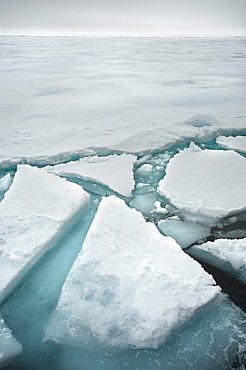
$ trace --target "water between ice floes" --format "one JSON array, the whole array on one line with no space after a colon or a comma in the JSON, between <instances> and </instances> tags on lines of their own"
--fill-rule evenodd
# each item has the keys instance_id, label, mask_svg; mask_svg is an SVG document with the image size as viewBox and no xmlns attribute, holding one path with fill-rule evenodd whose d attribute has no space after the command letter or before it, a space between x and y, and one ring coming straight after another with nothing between
<instances>
[{"instance_id":1,"label":"water between ice floes","mask_svg":"<svg viewBox=\"0 0 246 370\"><path fill-rule=\"evenodd\" d=\"M64 347L51 343L42 342L45 324L58 300L62 285L80 249L96 210L101 195L109 195L113 192L101 185L83 181L79 182L93 195L93 206L89 213L81 219L78 223L55 248L47 253L39 264L33 268L25 279L2 305L0 309L6 323L12 330L14 335L23 345L24 353L13 361L7 368L14 370L59 370L63 368L71 370L90 369L129 369L133 370L162 369L186 369L221 370L227 368L230 361L235 361L231 368L238 369L242 366L242 351L235 360L234 354L242 337L246 332L246 321L240 310L233 305L226 297L221 304L208 313L202 320L195 321L175 335L171 340L157 350L130 350L119 353L98 353L71 347ZM156 190L159 180L163 177L168 160L177 152L178 148L173 148L168 151L147 155L139 159L135 168L135 184L146 184L142 186L136 185L134 192L134 197L143 195L140 204L147 194L152 194L151 205L158 198ZM204 263L204 268L213 274L225 292L229 293L232 299L245 310L246 301L244 285L240 285L236 279L230 278L225 274ZM152 206L142 204L142 211L146 218L154 222L155 220L147 210ZM202 148L218 149L216 142L214 140L205 144L201 144ZM213 339L214 333L221 340L221 347L214 346ZM5 188L0 196L4 196ZM5 171L0 177L9 172ZM133 200L127 199L128 203ZM237 331L238 326L242 329ZM146 164L150 166L141 167Z\"/></svg>"}]
</instances>

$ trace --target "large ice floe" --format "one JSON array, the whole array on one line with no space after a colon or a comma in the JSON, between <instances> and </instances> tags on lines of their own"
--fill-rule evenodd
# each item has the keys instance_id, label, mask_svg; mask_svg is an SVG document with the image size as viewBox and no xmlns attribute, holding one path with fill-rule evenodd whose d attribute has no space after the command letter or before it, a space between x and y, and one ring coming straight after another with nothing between
<instances>
[{"instance_id":1,"label":"large ice floe","mask_svg":"<svg viewBox=\"0 0 246 370\"><path fill-rule=\"evenodd\" d=\"M169 163L166 170L166 174L159 184L158 189L159 194L167 198L182 214L185 218L199 221L206 225L213 225L224 217L246 210L246 160L236 152L232 151L208 150L202 150L192 142L190 147L181 151L172 158Z\"/></svg>"},{"instance_id":2,"label":"large ice floe","mask_svg":"<svg viewBox=\"0 0 246 370\"><path fill-rule=\"evenodd\" d=\"M209 242L198 245L193 246L187 250L190 255L203 261L207 262L216 267L226 272L231 275L240 280L246 285L246 238L242 239L218 239L213 242Z\"/></svg>"},{"instance_id":3,"label":"large ice floe","mask_svg":"<svg viewBox=\"0 0 246 370\"><path fill-rule=\"evenodd\" d=\"M136 160L136 156L123 153L122 155L111 155L100 157L96 156L83 158L78 161L57 165L50 169L50 172L58 174L62 176L92 181L108 186L112 190L126 197L130 197L134 188L133 169L133 165Z\"/></svg>"},{"instance_id":4,"label":"large ice floe","mask_svg":"<svg viewBox=\"0 0 246 370\"><path fill-rule=\"evenodd\" d=\"M230 136L228 137L224 136L220 136L216 139L216 143L222 148L228 149L232 149L238 152L242 153L246 153L246 137L244 136L235 136L237 137Z\"/></svg>"},{"instance_id":5,"label":"large ice floe","mask_svg":"<svg viewBox=\"0 0 246 370\"><path fill-rule=\"evenodd\" d=\"M52 174L47 174L44 170L25 165L19 165L12 185L5 195L5 197L0 204L0 221L1 225L0 240L0 261L1 265L0 274L0 302L4 299L16 286L25 275L45 252L52 247L68 232L71 227L77 223L77 217L84 212L86 212L90 206L90 195L84 191L81 187L75 184L71 183Z\"/></svg>"},{"instance_id":6,"label":"large ice floe","mask_svg":"<svg viewBox=\"0 0 246 370\"><path fill-rule=\"evenodd\" d=\"M18 341L12 334L11 330L7 327L1 315L0 316L0 368L1 368L6 365L16 356L22 353L22 346Z\"/></svg>"},{"instance_id":7,"label":"large ice floe","mask_svg":"<svg viewBox=\"0 0 246 370\"><path fill-rule=\"evenodd\" d=\"M56 309L52 314L47 326L45 338L63 344L71 345L95 350L101 348L112 349L116 348L123 349L128 347L141 348L156 348L161 344L177 329L188 322L196 314L209 305L212 306L220 301L220 288L214 285L212 277L205 272L198 263L194 261L184 253L172 238L162 236L152 223L146 223L142 215L138 212L126 206L124 201L112 196L102 200L84 243L83 250L79 255L66 280Z\"/></svg>"}]
</instances>

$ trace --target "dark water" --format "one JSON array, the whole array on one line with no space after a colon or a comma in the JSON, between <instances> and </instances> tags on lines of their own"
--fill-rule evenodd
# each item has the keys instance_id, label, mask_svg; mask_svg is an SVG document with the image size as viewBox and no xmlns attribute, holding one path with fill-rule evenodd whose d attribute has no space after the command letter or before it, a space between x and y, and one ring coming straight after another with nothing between
<instances>
[{"instance_id":1,"label":"dark water","mask_svg":"<svg viewBox=\"0 0 246 370\"><path fill-rule=\"evenodd\" d=\"M209 264L198 259L199 258L191 257L195 259L196 259L209 274L212 274L216 282L222 289L224 293L228 294L229 298L238 306L242 308L245 313L246 313L246 285L235 278L231 276L225 272Z\"/></svg>"}]
</instances>

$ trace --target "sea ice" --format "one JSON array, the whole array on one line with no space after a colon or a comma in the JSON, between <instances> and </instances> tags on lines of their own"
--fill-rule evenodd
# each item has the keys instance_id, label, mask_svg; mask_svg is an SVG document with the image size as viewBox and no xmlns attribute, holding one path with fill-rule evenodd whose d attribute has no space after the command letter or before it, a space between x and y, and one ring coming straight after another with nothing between
<instances>
[{"instance_id":1,"label":"sea ice","mask_svg":"<svg viewBox=\"0 0 246 370\"><path fill-rule=\"evenodd\" d=\"M211 234L211 228L207 226L200 225L192 222L184 221L177 219L169 219L165 220L160 220L158 223L158 227L161 232L166 236L170 236L176 240L176 241L183 249L186 248L200 239L203 239Z\"/></svg>"},{"instance_id":2,"label":"sea ice","mask_svg":"<svg viewBox=\"0 0 246 370\"><path fill-rule=\"evenodd\" d=\"M0 221L1 225L0 240L0 262L1 266L0 275L0 302L4 299L20 281L36 262L48 249L53 247L65 234L66 232L76 224L79 215L85 213L90 206L90 196L78 185L71 183L52 174L47 174L44 170L25 165L19 165L13 182L0 205Z\"/></svg>"},{"instance_id":3,"label":"sea ice","mask_svg":"<svg viewBox=\"0 0 246 370\"><path fill-rule=\"evenodd\" d=\"M237 136L235 137L231 136L227 137L223 136L219 136L216 140L217 144L221 147L227 149L232 149L239 152L244 153L246 153L246 137L244 136Z\"/></svg>"},{"instance_id":4,"label":"sea ice","mask_svg":"<svg viewBox=\"0 0 246 370\"><path fill-rule=\"evenodd\" d=\"M51 315L46 328L45 341L51 340L63 344L96 350L100 348L106 348L110 350L127 348L131 346L137 348L156 348L162 343L177 329L189 322L199 311L201 315L204 309L214 305L221 299L219 286L213 286L214 282L213 278L205 272L199 264L184 253L175 241L171 238L162 236L152 223L146 223L141 213L127 207L123 201L112 196L102 200L85 240L83 249L76 260L64 284L58 305Z\"/></svg>"},{"instance_id":5,"label":"sea ice","mask_svg":"<svg viewBox=\"0 0 246 370\"><path fill-rule=\"evenodd\" d=\"M146 193L134 195L136 196L130 201L129 206L141 212L145 215L150 215L150 214L154 207L154 203L156 202L156 192L148 192Z\"/></svg>"},{"instance_id":6,"label":"sea ice","mask_svg":"<svg viewBox=\"0 0 246 370\"><path fill-rule=\"evenodd\" d=\"M200 245L196 245L191 247L187 251L190 255L202 260L224 271L240 280L246 284L246 238L241 239L218 239L213 242L208 242Z\"/></svg>"},{"instance_id":7,"label":"sea ice","mask_svg":"<svg viewBox=\"0 0 246 370\"><path fill-rule=\"evenodd\" d=\"M0 369L3 366L7 365L8 362L14 357L22 353L22 346L12 334L11 330L7 327L1 315L0 316Z\"/></svg>"},{"instance_id":8,"label":"sea ice","mask_svg":"<svg viewBox=\"0 0 246 370\"><path fill-rule=\"evenodd\" d=\"M131 197L131 193L134 188L133 169L133 164L137 159L135 155L132 155L123 153L122 155L112 155L101 157L95 156L81 159L75 162L71 162L54 166L54 167L48 171L54 173L64 176L73 177L96 182L108 186L112 190L126 197Z\"/></svg>"},{"instance_id":9,"label":"sea ice","mask_svg":"<svg viewBox=\"0 0 246 370\"><path fill-rule=\"evenodd\" d=\"M212 226L219 220L226 216L242 211L246 208L246 190L245 186L246 180L246 159L234 151L206 150L202 150L192 142L190 147L181 151L173 157L167 165L166 174L163 179L159 182L158 188L158 192L169 200L174 206L180 210L185 218L200 221L206 225Z\"/></svg>"},{"instance_id":10,"label":"sea ice","mask_svg":"<svg viewBox=\"0 0 246 370\"><path fill-rule=\"evenodd\" d=\"M0 192L2 192L8 189L11 183L11 177L9 172L8 174L7 174L0 179Z\"/></svg>"}]
</instances>

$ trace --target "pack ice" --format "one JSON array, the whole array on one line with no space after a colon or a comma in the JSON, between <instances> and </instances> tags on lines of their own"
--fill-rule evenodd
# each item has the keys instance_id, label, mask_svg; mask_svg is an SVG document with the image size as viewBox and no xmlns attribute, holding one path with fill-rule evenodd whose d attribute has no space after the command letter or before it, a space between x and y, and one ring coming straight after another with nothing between
<instances>
[{"instance_id":1,"label":"pack ice","mask_svg":"<svg viewBox=\"0 0 246 370\"><path fill-rule=\"evenodd\" d=\"M168 338L174 331L185 324L206 306L212 306L220 300L220 288L214 285L214 279L205 272L199 264L184 253L179 246L172 238L162 236L152 223L146 223L141 213L126 206L124 202L113 195L102 200L85 240L82 251L75 262L64 284L57 307L52 313L47 325L45 340L52 340L58 343L96 350L103 347L112 350L130 347L139 348L156 348Z\"/></svg>"},{"instance_id":2,"label":"pack ice","mask_svg":"<svg viewBox=\"0 0 246 370\"><path fill-rule=\"evenodd\" d=\"M218 239L213 242L209 242L199 245L195 245L188 249L188 253L193 256L211 264L218 268L227 272L231 275L237 278L246 284L246 238L241 239Z\"/></svg>"},{"instance_id":3,"label":"pack ice","mask_svg":"<svg viewBox=\"0 0 246 370\"><path fill-rule=\"evenodd\" d=\"M25 165L19 165L13 182L0 205L0 221L1 225L0 240L0 301L2 301L15 287L36 262L48 249L53 247L77 221L78 216L89 208L90 204L90 196L78 185L71 183L52 174L47 174L44 170Z\"/></svg>"},{"instance_id":4,"label":"pack ice","mask_svg":"<svg viewBox=\"0 0 246 370\"><path fill-rule=\"evenodd\" d=\"M175 207L179 209L185 218L194 220L211 226L224 217L242 211L246 209L246 159L234 151L206 150L202 150L192 142L190 147L181 151L173 157L167 165L166 174L163 179L159 182L158 191L160 195L166 197Z\"/></svg>"},{"instance_id":5,"label":"pack ice","mask_svg":"<svg viewBox=\"0 0 246 370\"><path fill-rule=\"evenodd\" d=\"M22 353L22 346L12 334L11 330L7 327L1 315L0 316L0 369L3 366L7 365L7 362L11 360L14 357Z\"/></svg>"},{"instance_id":6,"label":"pack ice","mask_svg":"<svg viewBox=\"0 0 246 370\"><path fill-rule=\"evenodd\" d=\"M108 186L112 190L126 197L130 197L134 187L133 170L133 164L137 159L136 155L124 154L118 155L112 155L100 157L96 156L83 158L78 161L57 165L50 169L49 171L63 176L75 177L80 179L93 181Z\"/></svg>"}]
</instances>

